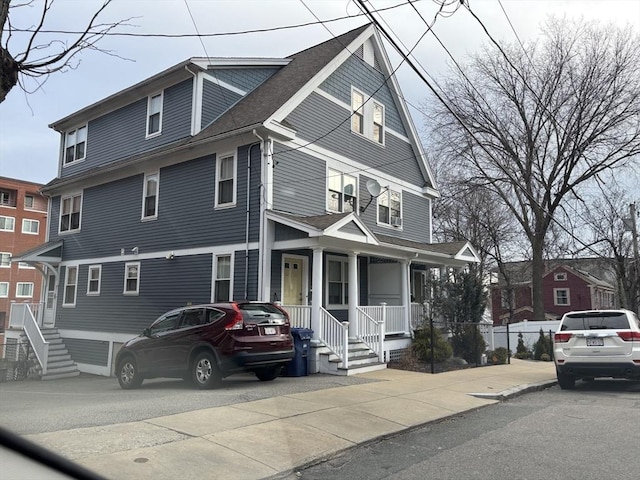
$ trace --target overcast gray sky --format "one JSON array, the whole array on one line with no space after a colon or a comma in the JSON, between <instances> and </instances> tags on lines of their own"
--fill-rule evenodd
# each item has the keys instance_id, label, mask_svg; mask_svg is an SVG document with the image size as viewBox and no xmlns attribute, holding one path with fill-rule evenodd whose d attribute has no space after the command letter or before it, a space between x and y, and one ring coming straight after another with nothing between
<instances>
[{"instance_id":1,"label":"overcast gray sky","mask_svg":"<svg viewBox=\"0 0 640 480\"><path fill-rule=\"evenodd\" d=\"M82 52L78 68L52 75L40 89L27 95L17 86L0 106L0 176L45 183L56 177L60 135L47 127L50 123L193 56L251 57L284 57L354 28L366 22L356 3L351 0L249 0L114 0L101 17L104 23L129 18L131 26L123 26L117 31L151 35L146 37L109 36L100 42L100 48L113 52L114 56L94 51ZM622 26L629 24L640 32L640 0L502 0L502 5L522 42L535 40L541 24L549 14L610 22ZM463 7L448 16L438 18L434 30L458 61L464 61L466 55L477 50L489 40L480 26ZM381 12L382 17L406 45L412 46L427 27L404 0L370 0L370 8L377 9L403 4L404 6ZM77 30L84 25L103 0L56 0L44 27L53 30ZM498 0L466 0L499 43L515 42L516 38ZM428 34L414 51L414 56L436 80L447 72L447 54L432 36ZM431 94L421 80L407 68L401 67L398 74L401 89L409 102L415 106L431 99ZM228 35L202 38L160 38L152 34L193 34L197 31L202 35L279 27L315 22L314 14L323 21L349 16L344 20L298 28L240 35ZM42 0L36 0L33 6L13 9L11 19L13 26L25 28L38 22ZM430 22L439 7L434 0L419 0L414 4ZM14 34L9 45L11 53L16 54L26 40L25 34ZM420 114L410 107L416 126L422 125ZM393 66L397 65L398 57L387 47ZM70 40L71 35L55 34L52 38ZM36 83L27 83L27 88L35 90Z\"/></svg>"}]
</instances>

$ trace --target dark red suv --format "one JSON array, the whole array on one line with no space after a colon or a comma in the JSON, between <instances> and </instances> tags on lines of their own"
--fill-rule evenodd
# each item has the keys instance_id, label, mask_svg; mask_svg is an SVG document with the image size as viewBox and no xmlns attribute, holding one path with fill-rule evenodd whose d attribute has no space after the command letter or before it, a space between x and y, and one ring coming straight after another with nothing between
<instances>
[{"instance_id":1,"label":"dark red suv","mask_svg":"<svg viewBox=\"0 0 640 480\"><path fill-rule=\"evenodd\" d=\"M139 387L144 379L160 377L183 378L192 381L199 389L211 388L222 378L238 372L254 372L260 381L274 380L279 374L282 366L295 357L288 314L276 305L256 302L233 302L184 307L165 313L140 335L126 342L118 353L116 360L118 381L123 390Z\"/></svg>"}]
</instances>

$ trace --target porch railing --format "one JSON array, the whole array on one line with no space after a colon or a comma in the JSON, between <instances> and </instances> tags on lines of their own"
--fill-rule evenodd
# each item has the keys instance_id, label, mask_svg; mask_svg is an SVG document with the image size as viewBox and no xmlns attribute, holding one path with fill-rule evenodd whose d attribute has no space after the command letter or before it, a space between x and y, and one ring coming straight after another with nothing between
<instances>
[{"instance_id":1,"label":"porch railing","mask_svg":"<svg viewBox=\"0 0 640 480\"><path fill-rule=\"evenodd\" d=\"M384 324L386 335L399 334L405 333L406 331L404 316L405 308L404 306L387 306L384 302L380 305L376 306L362 306L357 308L377 322L383 322Z\"/></svg>"},{"instance_id":2,"label":"porch railing","mask_svg":"<svg viewBox=\"0 0 640 480\"><path fill-rule=\"evenodd\" d=\"M42 375L47 374L47 362L48 358L49 344L44 338L37 323L36 318L31 309L31 304L25 303L13 303L11 305L9 326L15 328L22 328L24 331L42 368ZM32 304L39 306L40 304Z\"/></svg>"},{"instance_id":3,"label":"porch railing","mask_svg":"<svg viewBox=\"0 0 640 480\"><path fill-rule=\"evenodd\" d=\"M286 310L289 315L291 327L294 328L311 328L311 306L305 305L281 305L282 308Z\"/></svg>"},{"instance_id":4,"label":"porch railing","mask_svg":"<svg viewBox=\"0 0 640 480\"><path fill-rule=\"evenodd\" d=\"M320 307L320 332L318 332L318 337L332 353L338 356L343 365L343 368L348 368L348 328L349 322L341 322L338 320L325 309Z\"/></svg>"},{"instance_id":5,"label":"porch railing","mask_svg":"<svg viewBox=\"0 0 640 480\"><path fill-rule=\"evenodd\" d=\"M42 302L30 303L19 303L13 302L11 304L9 318L9 328L13 328L22 329L24 324L24 318L26 314L26 309L30 310L32 316L38 321L39 314L43 306ZM39 322L38 326L42 326Z\"/></svg>"},{"instance_id":6,"label":"porch railing","mask_svg":"<svg viewBox=\"0 0 640 480\"><path fill-rule=\"evenodd\" d=\"M411 303L410 308L410 325L413 331L414 330L421 326L424 320L427 313L425 310L425 305L418 303Z\"/></svg>"},{"instance_id":7,"label":"porch railing","mask_svg":"<svg viewBox=\"0 0 640 480\"><path fill-rule=\"evenodd\" d=\"M357 314L356 318L358 337L368 348L377 353L380 363L384 362L384 346L385 332L384 309L383 305L382 310L383 319L377 320L375 319L364 311L363 307L357 307L356 310Z\"/></svg>"}]
</instances>

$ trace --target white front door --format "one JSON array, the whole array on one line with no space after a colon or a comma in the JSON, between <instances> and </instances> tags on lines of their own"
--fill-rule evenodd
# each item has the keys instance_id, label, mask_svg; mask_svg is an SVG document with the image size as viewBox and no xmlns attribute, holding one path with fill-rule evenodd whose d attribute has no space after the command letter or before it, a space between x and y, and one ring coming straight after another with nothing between
<instances>
[{"instance_id":1,"label":"white front door","mask_svg":"<svg viewBox=\"0 0 640 480\"><path fill-rule=\"evenodd\" d=\"M305 304L303 297L303 286L304 281L303 270L304 264L303 259L284 256L283 261L283 288L282 292L284 305L301 305Z\"/></svg>"},{"instance_id":2,"label":"white front door","mask_svg":"<svg viewBox=\"0 0 640 480\"><path fill-rule=\"evenodd\" d=\"M47 278L46 293L44 309L43 316L43 327L53 327L55 323L55 314L57 294L57 290L56 279L55 275L50 274Z\"/></svg>"}]
</instances>

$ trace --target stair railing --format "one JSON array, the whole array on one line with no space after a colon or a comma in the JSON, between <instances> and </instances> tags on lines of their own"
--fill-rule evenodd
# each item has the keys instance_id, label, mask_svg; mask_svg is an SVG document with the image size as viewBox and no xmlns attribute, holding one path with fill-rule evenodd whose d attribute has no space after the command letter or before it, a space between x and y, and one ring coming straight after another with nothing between
<instances>
[{"instance_id":1,"label":"stair railing","mask_svg":"<svg viewBox=\"0 0 640 480\"><path fill-rule=\"evenodd\" d=\"M21 326L25 333L32 347L36 357L41 367L43 377L47 372L47 367L49 344L44 338L42 334L29 304L12 303L10 312L11 326Z\"/></svg>"},{"instance_id":2,"label":"stair railing","mask_svg":"<svg viewBox=\"0 0 640 480\"><path fill-rule=\"evenodd\" d=\"M343 368L348 368L348 328L349 322L341 322L338 320L325 309L321 306L320 311L320 327L319 338L331 352L338 356L343 365Z\"/></svg>"},{"instance_id":3,"label":"stair railing","mask_svg":"<svg viewBox=\"0 0 640 480\"><path fill-rule=\"evenodd\" d=\"M384 350L385 324L386 304L383 304L381 309L382 319L376 320L361 308L359 307L356 308L356 317L358 337L367 347L378 355L379 362L384 363Z\"/></svg>"}]
</instances>

